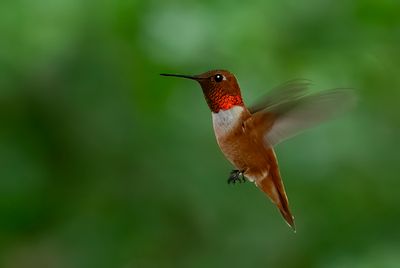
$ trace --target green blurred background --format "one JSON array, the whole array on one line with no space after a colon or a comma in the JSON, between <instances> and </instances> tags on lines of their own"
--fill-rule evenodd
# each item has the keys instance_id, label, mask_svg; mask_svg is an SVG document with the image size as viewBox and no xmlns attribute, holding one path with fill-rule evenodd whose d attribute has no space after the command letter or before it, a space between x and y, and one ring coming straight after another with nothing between
<instances>
[{"instance_id":1,"label":"green blurred background","mask_svg":"<svg viewBox=\"0 0 400 268\"><path fill-rule=\"evenodd\" d=\"M31 267L326 267L400 267L399 190L400 156L398 142L400 131L400 4L396 1L335 1L331 0L281 1L155 1L1 0L0 8L0 267L12 268ZM360 100L357 108L338 119L316 128L280 145L276 149L298 231L294 235L270 201L253 184L226 185L226 179L232 167L224 158L215 141L210 114L198 85L193 82L158 76L160 72L196 74L214 68L227 68L236 74L248 104L274 86L293 78L307 78L314 82L313 90L350 86L357 90Z\"/></svg>"}]
</instances>

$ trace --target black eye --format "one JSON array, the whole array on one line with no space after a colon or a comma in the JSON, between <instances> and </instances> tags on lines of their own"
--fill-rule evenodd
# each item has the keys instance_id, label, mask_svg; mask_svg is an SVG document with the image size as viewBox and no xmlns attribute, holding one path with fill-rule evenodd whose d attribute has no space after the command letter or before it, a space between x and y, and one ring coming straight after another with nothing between
<instances>
[{"instance_id":1,"label":"black eye","mask_svg":"<svg viewBox=\"0 0 400 268\"><path fill-rule=\"evenodd\" d=\"M223 79L224 78L223 75L219 74L217 74L214 76L214 80L217 82L221 82Z\"/></svg>"}]
</instances>

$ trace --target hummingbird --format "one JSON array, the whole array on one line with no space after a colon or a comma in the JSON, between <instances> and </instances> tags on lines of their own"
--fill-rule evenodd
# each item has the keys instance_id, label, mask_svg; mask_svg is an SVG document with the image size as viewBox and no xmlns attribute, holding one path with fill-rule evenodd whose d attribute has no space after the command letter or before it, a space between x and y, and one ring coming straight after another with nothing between
<instances>
[{"instance_id":1,"label":"hummingbird","mask_svg":"<svg viewBox=\"0 0 400 268\"><path fill-rule=\"evenodd\" d=\"M217 142L222 152L234 167L228 178L228 183L234 183L248 180L256 185L261 191L265 193L276 206L286 222L296 232L294 217L290 209L288 199L279 169L274 147L281 142L312 126L332 118L352 106L356 98L351 89L334 89L322 91L318 93L310 94L308 88L311 83L307 80L291 80L273 89L252 106L248 108L244 103L239 85L234 74L226 70L211 70L198 75L166 74L160 74L164 76L170 76L189 79L197 81L200 85L207 103L211 111L213 127Z\"/></svg>"}]
</instances>

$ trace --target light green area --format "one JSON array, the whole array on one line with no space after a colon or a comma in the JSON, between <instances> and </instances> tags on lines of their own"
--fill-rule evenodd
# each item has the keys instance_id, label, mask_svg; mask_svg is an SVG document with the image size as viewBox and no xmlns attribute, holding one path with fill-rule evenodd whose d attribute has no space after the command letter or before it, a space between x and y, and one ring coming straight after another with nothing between
<instances>
[{"instance_id":1,"label":"light green area","mask_svg":"<svg viewBox=\"0 0 400 268\"><path fill-rule=\"evenodd\" d=\"M0 4L0 267L11 268L36 267L122 267L400 267L400 194L400 15L400 4L396 1L335 1L331 0L281 1L152 1L2 0ZM289 229L271 202L252 183L227 185L226 180L232 167L224 158L215 141L210 114L198 85L194 82L158 76L162 72L195 74L214 68L227 68L237 75L245 100L250 103L277 84L295 78L306 78L313 81L313 90L340 87L354 87L360 98L358 107L344 116L307 132L278 146L276 150L297 227L296 235Z\"/></svg>"}]
</instances>

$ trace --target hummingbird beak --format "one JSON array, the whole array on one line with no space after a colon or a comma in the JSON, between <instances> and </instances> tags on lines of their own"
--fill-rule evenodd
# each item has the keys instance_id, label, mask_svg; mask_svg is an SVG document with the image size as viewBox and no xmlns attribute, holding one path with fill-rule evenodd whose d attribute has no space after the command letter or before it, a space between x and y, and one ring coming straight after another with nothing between
<instances>
[{"instance_id":1,"label":"hummingbird beak","mask_svg":"<svg viewBox=\"0 0 400 268\"><path fill-rule=\"evenodd\" d=\"M193 76L188 75L174 74L159 74L162 76L166 76L177 77L189 79L199 81L199 80L203 78L201 78L195 75Z\"/></svg>"}]
</instances>

